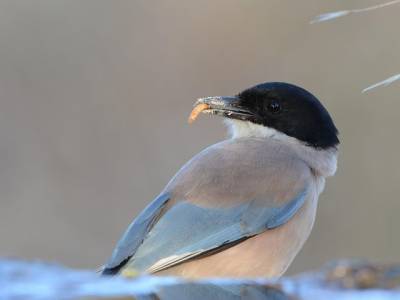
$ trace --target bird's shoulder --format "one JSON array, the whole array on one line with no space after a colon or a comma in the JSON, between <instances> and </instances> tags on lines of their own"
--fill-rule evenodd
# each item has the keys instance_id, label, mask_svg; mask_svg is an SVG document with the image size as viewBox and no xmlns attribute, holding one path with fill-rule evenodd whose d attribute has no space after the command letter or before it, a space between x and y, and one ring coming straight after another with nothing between
<instances>
[{"instance_id":1,"label":"bird's shoulder","mask_svg":"<svg viewBox=\"0 0 400 300\"><path fill-rule=\"evenodd\" d=\"M202 151L183 166L157 198L135 219L118 244L104 272L111 274L119 271L125 264L141 271L155 272L212 251L220 251L221 247L228 247L266 230L282 225L290 219L308 198L312 187L311 172L307 165L297 156L294 150L281 143L254 138L242 138L220 142Z\"/></svg>"},{"instance_id":2,"label":"bird's shoulder","mask_svg":"<svg viewBox=\"0 0 400 300\"><path fill-rule=\"evenodd\" d=\"M292 192L297 192L305 186L307 182L313 179L313 173L307 164L290 145L277 141L258 138L240 138L238 139L226 140L208 147L195 156L184 165L167 185L163 192L170 194L172 199L171 204L182 199L199 204L215 203L216 199L220 205L240 203L247 200L262 197L268 201L278 200L283 202L290 199L291 195L287 194L288 186Z\"/></svg>"}]
</instances>

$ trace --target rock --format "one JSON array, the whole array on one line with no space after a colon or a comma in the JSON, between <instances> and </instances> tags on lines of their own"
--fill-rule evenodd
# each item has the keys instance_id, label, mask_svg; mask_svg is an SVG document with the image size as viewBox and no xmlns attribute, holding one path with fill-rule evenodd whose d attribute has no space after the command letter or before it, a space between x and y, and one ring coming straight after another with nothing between
<instances>
[{"instance_id":1,"label":"rock","mask_svg":"<svg viewBox=\"0 0 400 300\"><path fill-rule=\"evenodd\" d=\"M84 270L73 270L59 265L40 262L32 262L13 259L2 259L0 263L0 299L14 300L29 299L39 300L70 299L160 299L164 300L195 299L269 299L273 300L306 299L318 300L333 299L380 299L384 300L393 299L400 299L400 265L376 265L363 261L341 261L327 265L319 271L310 272L291 277L286 277L276 280L254 279L215 279L196 281L191 281L178 278L151 276L141 276L130 278L101 276L95 272Z\"/></svg>"}]
</instances>

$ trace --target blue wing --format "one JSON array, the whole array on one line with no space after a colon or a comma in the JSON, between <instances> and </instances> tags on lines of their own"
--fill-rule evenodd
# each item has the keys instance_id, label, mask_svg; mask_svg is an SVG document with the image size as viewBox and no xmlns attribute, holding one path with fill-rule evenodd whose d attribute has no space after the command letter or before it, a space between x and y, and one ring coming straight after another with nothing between
<instances>
[{"instance_id":1,"label":"blue wing","mask_svg":"<svg viewBox=\"0 0 400 300\"><path fill-rule=\"evenodd\" d=\"M295 198L283 205L277 207L261 205L264 201L256 199L245 204L238 205L231 208L204 208L188 202L182 201L170 208L158 221L153 227L152 224L157 218L170 197L166 194L160 196L150 205L144 211L129 227L118 244L109 263L108 263L102 274L115 274L126 263L135 269L144 272L157 272L198 256L214 251L218 251L219 248L229 246L269 229L277 227L287 222L305 202L307 193L307 186L295 196Z\"/></svg>"},{"instance_id":2,"label":"blue wing","mask_svg":"<svg viewBox=\"0 0 400 300\"><path fill-rule=\"evenodd\" d=\"M102 270L102 274L115 274L132 256L137 250L142 243L144 238L151 228L154 222L161 213L169 199L169 194L164 194L155 199L152 203L149 204L139 216L128 228L118 243L109 261Z\"/></svg>"},{"instance_id":3,"label":"blue wing","mask_svg":"<svg viewBox=\"0 0 400 300\"><path fill-rule=\"evenodd\" d=\"M233 245L245 239L265 231L279 226L287 222L305 202L308 188L304 188L294 199L280 207L264 206L258 199L230 208L204 208L185 201L180 202L172 208L158 221L130 261L128 265L136 270L146 272L157 272L201 255L216 251L220 248Z\"/></svg>"},{"instance_id":4,"label":"blue wing","mask_svg":"<svg viewBox=\"0 0 400 300\"><path fill-rule=\"evenodd\" d=\"M257 139L229 141L215 145L202 152L184 166L167 186L164 192L145 209L131 225L119 242L109 262L105 267L103 274L115 274L127 266L141 272L158 272L194 258L215 253L265 231L279 226L291 219L308 198L313 181L310 169L287 148Z\"/></svg>"}]
</instances>

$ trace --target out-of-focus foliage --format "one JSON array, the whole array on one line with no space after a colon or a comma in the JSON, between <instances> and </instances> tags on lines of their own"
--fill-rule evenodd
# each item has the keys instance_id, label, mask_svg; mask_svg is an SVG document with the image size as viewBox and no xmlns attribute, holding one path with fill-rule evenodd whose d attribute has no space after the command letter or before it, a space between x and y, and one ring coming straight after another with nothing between
<instances>
[{"instance_id":1,"label":"out-of-focus foliage","mask_svg":"<svg viewBox=\"0 0 400 300\"><path fill-rule=\"evenodd\" d=\"M345 10L327 13L319 15L312 20L311 24L322 22L335 19L344 16L351 14L360 13L369 11L381 8L400 3L400 0L392 1L376 5L365 8L359 9ZM371 90L377 87L383 86L387 86L396 81L400 79L400 73L390 77L377 83L373 84L366 88L362 91L363 93Z\"/></svg>"},{"instance_id":2,"label":"out-of-focus foliage","mask_svg":"<svg viewBox=\"0 0 400 300\"><path fill-rule=\"evenodd\" d=\"M334 19L351 14L360 13L369 11L381 8L400 3L400 0L396 0L388 2L385 3L372 6L366 8L358 9L345 10L327 13L326 13L319 15L312 20L311 23L312 24L320 22L322 22Z\"/></svg>"},{"instance_id":3,"label":"out-of-focus foliage","mask_svg":"<svg viewBox=\"0 0 400 300\"><path fill-rule=\"evenodd\" d=\"M394 82L398 80L400 80L400 74L396 74L396 75L390 77L384 80L374 84L364 89L362 92L366 92L371 90L377 87L384 86L384 87L389 85Z\"/></svg>"}]
</instances>

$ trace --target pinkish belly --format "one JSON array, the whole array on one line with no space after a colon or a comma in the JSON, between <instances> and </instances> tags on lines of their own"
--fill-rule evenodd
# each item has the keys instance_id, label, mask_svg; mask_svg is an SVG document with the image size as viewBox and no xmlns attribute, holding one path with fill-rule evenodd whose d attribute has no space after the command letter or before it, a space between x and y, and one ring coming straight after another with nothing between
<instances>
[{"instance_id":1,"label":"pinkish belly","mask_svg":"<svg viewBox=\"0 0 400 300\"><path fill-rule=\"evenodd\" d=\"M189 278L216 277L277 277L283 274L299 251L310 234L314 221L317 203L316 197L310 197L300 211L287 223L277 228L268 231L248 239L237 245L212 255L203 258L190 261L165 270L155 274L157 275L166 275L181 276Z\"/></svg>"}]
</instances>

